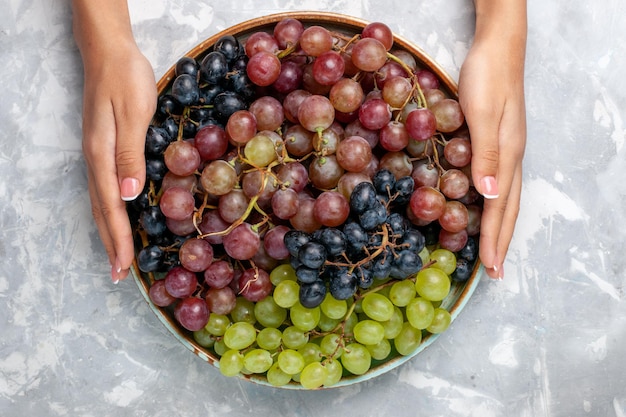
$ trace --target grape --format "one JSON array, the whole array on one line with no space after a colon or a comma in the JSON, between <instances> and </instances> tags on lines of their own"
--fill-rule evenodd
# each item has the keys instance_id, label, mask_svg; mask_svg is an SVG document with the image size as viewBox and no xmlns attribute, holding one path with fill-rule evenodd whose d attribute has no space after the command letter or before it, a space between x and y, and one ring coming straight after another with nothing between
<instances>
[{"instance_id":1,"label":"grape","mask_svg":"<svg viewBox=\"0 0 626 417\"><path fill-rule=\"evenodd\" d=\"M382 148L392 152L401 151L408 146L410 139L407 129L403 123L395 121L391 121L381 128L380 133L379 142Z\"/></svg>"},{"instance_id":2,"label":"grape","mask_svg":"<svg viewBox=\"0 0 626 417\"><path fill-rule=\"evenodd\" d=\"M282 339L282 332L276 328L271 327L267 327L260 330L256 337L256 341L259 347L266 350L271 351L278 349L281 343Z\"/></svg>"},{"instance_id":3,"label":"grape","mask_svg":"<svg viewBox=\"0 0 626 417\"><path fill-rule=\"evenodd\" d=\"M384 329L382 325L378 322L373 320L360 320L355 326L353 330L355 339L358 342L364 345L375 345L379 343L383 340L384 336Z\"/></svg>"},{"instance_id":4,"label":"grape","mask_svg":"<svg viewBox=\"0 0 626 417\"><path fill-rule=\"evenodd\" d=\"M228 119L225 130L229 138L239 144L244 144L254 137L257 131L257 122L254 114L247 110L238 110L231 115Z\"/></svg>"},{"instance_id":5,"label":"grape","mask_svg":"<svg viewBox=\"0 0 626 417\"><path fill-rule=\"evenodd\" d=\"M318 83L324 85L333 85L343 77L345 66L343 59L338 52L330 50L322 53L317 57L313 64L312 71L313 76Z\"/></svg>"},{"instance_id":6,"label":"grape","mask_svg":"<svg viewBox=\"0 0 626 417\"><path fill-rule=\"evenodd\" d=\"M231 191L234 187L237 181L237 174L233 166L223 160L216 160L209 163L202 171L200 181L203 188L208 192L214 195L224 195Z\"/></svg>"},{"instance_id":7,"label":"grape","mask_svg":"<svg viewBox=\"0 0 626 417\"><path fill-rule=\"evenodd\" d=\"M470 188L469 179L463 172L457 169L450 169L441 175L440 184L440 190L445 196L451 199L460 199L468 193Z\"/></svg>"},{"instance_id":8,"label":"grape","mask_svg":"<svg viewBox=\"0 0 626 417\"><path fill-rule=\"evenodd\" d=\"M259 51L251 56L246 68L247 74L251 81L255 84L261 86L269 86L277 80L280 74L281 63L277 56L273 53L266 51Z\"/></svg>"},{"instance_id":9,"label":"grape","mask_svg":"<svg viewBox=\"0 0 626 417\"><path fill-rule=\"evenodd\" d=\"M306 389L315 389L321 387L325 383L328 376L328 371L321 363L317 362L312 362L305 366L301 373L300 378L301 385Z\"/></svg>"},{"instance_id":10,"label":"grape","mask_svg":"<svg viewBox=\"0 0 626 417\"><path fill-rule=\"evenodd\" d=\"M314 94L303 99L298 109L297 117L300 124L308 130L314 132L321 131L331 126L334 120L335 111L333 106L329 99L322 95Z\"/></svg>"},{"instance_id":11,"label":"grape","mask_svg":"<svg viewBox=\"0 0 626 417\"><path fill-rule=\"evenodd\" d=\"M225 55L219 51L212 51L203 58L200 64L200 71L202 80L203 80L210 84L217 84L224 79L228 71L228 63Z\"/></svg>"},{"instance_id":12,"label":"grape","mask_svg":"<svg viewBox=\"0 0 626 417\"><path fill-rule=\"evenodd\" d=\"M319 195L315 201L313 209L313 214L316 220L324 226L333 227L339 226L345 222L350 212L350 206L348 201L344 196L344 195L336 191L325 191Z\"/></svg>"},{"instance_id":13,"label":"grape","mask_svg":"<svg viewBox=\"0 0 626 417\"><path fill-rule=\"evenodd\" d=\"M369 317L377 321L385 321L390 319L394 311L394 307L389 298L377 293L368 293L362 300L362 304L363 312Z\"/></svg>"},{"instance_id":14,"label":"grape","mask_svg":"<svg viewBox=\"0 0 626 417\"><path fill-rule=\"evenodd\" d=\"M428 300L433 301L441 301L447 296L450 290L450 279L446 273L438 268L431 267L421 270L417 275L415 285L418 294Z\"/></svg>"},{"instance_id":15,"label":"grape","mask_svg":"<svg viewBox=\"0 0 626 417\"><path fill-rule=\"evenodd\" d=\"M223 243L225 251L231 258L239 260L244 260L252 258L256 253L258 251L260 243L260 238L257 232L253 230L251 225L247 223L242 223L236 227L229 233L223 237Z\"/></svg>"},{"instance_id":16,"label":"grape","mask_svg":"<svg viewBox=\"0 0 626 417\"><path fill-rule=\"evenodd\" d=\"M442 308L436 308L434 311L434 316L432 321L430 325L425 329L429 332L435 334L441 333L446 330L449 326L451 322L451 317L450 313L446 310Z\"/></svg>"},{"instance_id":17,"label":"grape","mask_svg":"<svg viewBox=\"0 0 626 417\"><path fill-rule=\"evenodd\" d=\"M446 201L445 197L439 191L432 187L422 186L413 191L410 201L410 207L414 215L420 219L427 221L437 220L443 213L445 211Z\"/></svg>"},{"instance_id":18,"label":"grape","mask_svg":"<svg viewBox=\"0 0 626 417\"><path fill-rule=\"evenodd\" d=\"M223 315L228 314L235 308L236 302L236 296L233 290L229 287L224 287L222 288L210 288L204 295L205 300L208 308L212 313Z\"/></svg>"},{"instance_id":19,"label":"grape","mask_svg":"<svg viewBox=\"0 0 626 417\"><path fill-rule=\"evenodd\" d=\"M333 42L330 32L325 28L320 26L315 25L307 28L303 31L300 37L300 46L305 54L310 56L317 57L331 49Z\"/></svg>"},{"instance_id":20,"label":"grape","mask_svg":"<svg viewBox=\"0 0 626 417\"><path fill-rule=\"evenodd\" d=\"M188 239L180 246L179 257L182 266L193 272L201 272L208 268L213 261L213 257L214 253L211 244L205 240L201 239Z\"/></svg>"},{"instance_id":21,"label":"grape","mask_svg":"<svg viewBox=\"0 0 626 417\"><path fill-rule=\"evenodd\" d=\"M371 130L380 130L390 122L392 114L388 104L384 100L377 98L373 98L365 101L359 108L359 120L364 127Z\"/></svg>"},{"instance_id":22,"label":"grape","mask_svg":"<svg viewBox=\"0 0 626 417\"><path fill-rule=\"evenodd\" d=\"M165 287L165 280L158 280L149 288L149 296L151 301L156 305L160 307L166 307L172 304L176 301L176 298L169 294Z\"/></svg>"},{"instance_id":23,"label":"grape","mask_svg":"<svg viewBox=\"0 0 626 417\"><path fill-rule=\"evenodd\" d=\"M148 245L141 249L137 255L137 261L139 269L143 272L152 272L156 271L161 267L163 262L164 254L163 250L156 245Z\"/></svg>"},{"instance_id":24,"label":"grape","mask_svg":"<svg viewBox=\"0 0 626 417\"><path fill-rule=\"evenodd\" d=\"M166 189L161 196L159 203L160 210L166 217L175 220L183 220L188 218L193 214L195 206L195 200L193 194L188 190L177 187L172 187Z\"/></svg>"},{"instance_id":25,"label":"grape","mask_svg":"<svg viewBox=\"0 0 626 417\"><path fill-rule=\"evenodd\" d=\"M442 228L447 231L453 233L457 233L466 229L469 219L469 214L465 205L457 201L447 201L444 211L438 220Z\"/></svg>"},{"instance_id":26,"label":"grape","mask_svg":"<svg viewBox=\"0 0 626 417\"><path fill-rule=\"evenodd\" d=\"M229 349L242 350L252 345L256 339L256 330L252 324L245 322L236 322L226 329L224 336L224 343Z\"/></svg>"},{"instance_id":27,"label":"grape","mask_svg":"<svg viewBox=\"0 0 626 417\"><path fill-rule=\"evenodd\" d=\"M272 162L277 159L278 155L277 155L274 143L271 138L261 133L259 133L246 143L244 149L245 158L254 166L259 167L264 167L268 165Z\"/></svg>"},{"instance_id":28,"label":"grape","mask_svg":"<svg viewBox=\"0 0 626 417\"><path fill-rule=\"evenodd\" d=\"M389 296L389 300L396 306L401 307L405 307L409 302L415 298L417 292L414 283L407 280L396 282L391 286Z\"/></svg>"},{"instance_id":29,"label":"grape","mask_svg":"<svg viewBox=\"0 0 626 417\"><path fill-rule=\"evenodd\" d=\"M190 331L196 331L201 329L206 325L209 316L209 312L204 301L200 298L192 297L188 297L178 302L174 309L174 315L177 321L186 329Z\"/></svg>"},{"instance_id":30,"label":"grape","mask_svg":"<svg viewBox=\"0 0 626 417\"><path fill-rule=\"evenodd\" d=\"M345 113L349 113L358 110L363 100L364 96L363 90L360 84L356 81L350 78L342 78L333 84L329 93L329 100L337 111Z\"/></svg>"},{"instance_id":31,"label":"grape","mask_svg":"<svg viewBox=\"0 0 626 417\"><path fill-rule=\"evenodd\" d=\"M299 301L299 295L300 287L298 283L294 281L288 279L278 283L274 288L273 297L276 304L284 308L291 308L295 303Z\"/></svg>"},{"instance_id":32,"label":"grape","mask_svg":"<svg viewBox=\"0 0 626 417\"><path fill-rule=\"evenodd\" d=\"M166 219L159 206L149 206L141 213L139 222L144 231L150 236L159 236L163 234L167 230L166 223L165 224Z\"/></svg>"},{"instance_id":33,"label":"grape","mask_svg":"<svg viewBox=\"0 0 626 417\"><path fill-rule=\"evenodd\" d=\"M438 89L439 87L439 81L435 75L435 74L428 70L424 69L416 72L417 79L420 86L423 90Z\"/></svg>"},{"instance_id":34,"label":"grape","mask_svg":"<svg viewBox=\"0 0 626 417\"><path fill-rule=\"evenodd\" d=\"M268 296L272 290L272 285L267 272L261 269L256 270L251 268L246 270L245 270L239 279L240 294L249 301L257 302Z\"/></svg>"},{"instance_id":35,"label":"grape","mask_svg":"<svg viewBox=\"0 0 626 417\"><path fill-rule=\"evenodd\" d=\"M434 315L434 308L432 302L422 297L412 299L406 306L406 310L405 311L408 322L416 329L422 330L427 328L432 322Z\"/></svg>"},{"instance_id":36,"label":"grape","mask_svg":"<svg viewBox=\"0 0 626 417\"><path fill-rule=\"evenodd\" d=\"M340 360L344 368L349 372L355 375L361 375L368 371L371 365L371 355L365 346L358 343L350 343L344 348L344 352L341 357Z\"/></svg>"},{"instance_id":37,"label":"grape","mask_svg":"<svg viewBox=\"0 0 626 417\"><path fill-rule=\"evenodd\" d=\"M307 308L314 308L320 305L324 299L327 292L327 288L325 282L319 279L309 283L302 283L300 287L299 296L299 300L302 305Z\"/></svg>"},{"instance_id":38,"label":"grape","mask_svg":"<svg viewBox=\"0 0 626 417\"><path fill-rule=\"evenodd\" d=\"M230 314L234 322L245 322L251 324L256 323L256 318L254 315L254 304L249 300L243 297L237 297L235 307Z\"/></svg>"},{"instance_id":39,"label":"grape","mask_svg":"<svg viewBox=\"0 0 626 417\"><path fill-rule=\"evenodd\" d=\"M199 167L201 160L200 154L195 146L189 142L185 141L177 141L170 143L164 153L164 161L167 169L177 175L181 176L185 176L193 174L195 170Z\"/></svg>"},{"instance_id":40,"label":"grape","mask_svg":"<svg viewBox=\"0 0 626 417\"><path fill-rule=\"evenodd\" d=\"M304 306L298 302L291 307L290 313L289 317L294 326L303 331L310 331L314 329L317 325L319 321L321 312L319 307L308 308Z\"/></svg>"},{"instance_id":41,"label":"grape","mask_svg":"<svg viewBox=\"0 0 626 417\"><path fill-rule=\"evenodd\" d=\"M188 74L180 74L174 79L171 90L172 97L178 101L181 105L188 106L195 102L199 99L199 90L197 81L195 76Z\"/></svg>"},{"instance_id":42,"label":"grape","mask_svg":"<svg viewBox=\"0 0 626 417\"><path fill-rule=\"evenodd\" d=\"M282 125L284 118L284 112L282 104L275 98L270 96L263 96L254 101L249 108L249 112L253 114L255 117L257 125L257 130L261 131L266 130L274 131Z\"/></svg>"},{"instance_id":43,"label":"grape","mask_svg":"<svg viewBox=\"0 0 626 417\"><path fill-rule=\"evenodd\" d=\"M394 346L398 352L402 355L409 355L417 349L421 342L422 338L422 334L421 330L415 328L408 322L404 322L398 335L394 339Z\"/></svg>"},{"instance_id":44,"label":"grape","mask_svg":"<svg viewBox=\"0 0 626 417\"><path fill-rule=\"evenodd\" d=\"M262 31L258 31L251 34L246 41L244 49L247 56L251 57L255 55L260 52L267 52L272 54L276 53L279 49L278 43L274 37L270 34Z\"/></svg>"},{"instance_id":45,"label":"grape","mask_svg":"<svg viewBox=\"0 0 626 417\"><path fill-rule=\"evenodd\" d=\"M461 168L467 166L471 162L471 158L472 154L470 141L466 139L456 137L447 142L444 148L444 156L446 160L453 166Z\"/></svg>"},{"instance_id":46,"label":"grape","mask_svg":"<svg viewBox=\"0 0 626 417\"><path fill-rule=\"evenodd\" d=\"M322 365L326 368L327 372L327 376L325 381L323 385L326 387L330 387L336 385L340 381L343 374L343 368L339 360L330 360L323 363Z\"/></svg>"},{"instance_id":47,"label":"grape","mask_svg":"<svg viewBox=\"0 0 626 417\"><path fill-rule=\"evenodd\" d=\"M285 349L278 354L277 361L279 368L285 373L289 375L293 375L297 374L301 372L305 365L304 359L300 353L296 350L292 349Z\"/></svg>"},{"instance_id":48,"label":"grape","mask_svg":"<svg viewBox=\"0 0 626 417\"><path fill-rule=\"evenodd\" d=\"M291 380L291 375L287 374L280 369L279 365L275 362L270 368L267 372L266 376L268 383L272 385L278 387L287 385Z\"/></svg>"},{"instance_id":49,"label":"grape","mask_svg":"<svg viewBox=\"0 0 626 417\"><path fill-rule=\"evenodd\" d=\"M272 296L268 296L263 299L258 301L255 305L254 312L258 322L260 324L266 328L278 328L283 323L287 316L287 310L275 302Z\"/></svg>"},{"instance_id":50,"label":"grape","mask_svg":"<svg viewBox=\"0 0 626 417\"><path fill-rule=\"evenodd\" d=\"M289 188L285 189L278 189L273 195L271 199L271 205L273 213L279 218L284 220L289 219L297 214L299 207L299 201L298 194L293 188Z\"/></svg>"},{"instance_id":51,"label":"grape","mask_svg":"<svg viewBox=\"0 0 626 417\"><path fill-rule=\"evenodd\" d=\"M432 267L440 269L448 275L452 274L455 270L457 261L455 254L448 250L439 248L432 251L429 256L429 259L435 262Z\"/></svg>"},{"instance_id":52,"label":"grape","mask_svg":"<svg viewBox=\"0 0 626 417\"><path fill-rule=\"evenodd\" d=\"M372 38L364 38L356 43L352 49L351 55L353 64L363 71L369 72L376 71L382 67L387 60L387 51L385 46L378 39Z\"/></svg>"},{"instance_id":53,"label":"grape","mask_svg":"<svg viewBox=\"0 0 626 417\"><path fill-rule=\"evenodd\" d=\"M351 136L341 141L337 149L337 161L341 167L347 171L354 172L361 172L367 167L372 157L371 148L366 140L359 136Z\"/></svg>"},{"instance_id":54,"label":"grape","mask_svg":"<svg viewBox=\"0 0 626 417\"><path fill-rule=\"evenodd\" d=\"M196 274L180 266L176 266L169 270L163 281L165 289L172 297L179 298L186 298L191 296L196 290L198 283Z\"/></svg>"},{"instance_id":55,"label":"grape","mask_svg":"<svg viewBox=\"0 0 626 417\"><path fill-rule=\"evenodd\" d=\"M460 128L464 121L464 116L457 100L447 98L439 101L432 105L430 108L434 115L436 120L436 127L438 131L447 133L452 132Z\"/></svg>"},{"instance_id":56,"label":"grape","mask_svg":"<svg viewBox=\"0 0 626 417\"><path fill-rule=\"evenodd\" d=\"M325 156L316 158L312 161L309 167L309 177L313 186L320 189L331 189L337 186L340 179L344 173L344 168L338 163L337 156L333 155Z\"/></svg>"},{"instance_id":57,"label":"grape","mask_svg":"<svg viewBox=\"0 0 626 417\"><path fill-rule=\"evenodd\" d=\"M283 330L283 344L286 348L297 349L302 347L309 341L309 337L307 332L302 330L295 326L289 326Z\"/></svg>"},{"instance_id":58,"label":"grape","mask_svg":"<svg viewBox=\"0 0 626 417\"><path fill-rule=\"evenodd\" d=\"M244 356L236 349L230 349L223 353L220 358L219 363L219 368L222 375L227 376L235 376L239 374L242 370L244 366Z\"/></svg>"},{"instance_id":59,"label":"grape","mask_svg":"<svg viewBox=\"0 0 626 417\"><path fill-rule=\"evenodd\" d=\"M415 140L422 141L428 139L434 135L436 131L436 119L432 111L426 108L419 108L410 112L407 116L405 121L405 125L411 138Z\"/></svg>"},{"instance_id":60,"label":"grape","mask_svg":"<svg viewBox=\"0 0 626 417\"><path fill-rule=\"evenodd\" d=\"M273 364L273 360L270 353L266 350L262 349L253 349L244 354L244 368L250 372L255 373L263 373L267 371L271 366Z\"/></svg>"},{"instance_id":61,"label":"grape","mask_svg":"<svg viewBox=\"0 0 626 417\"><path fill-rule=\"evenodd\" d=\"M214 314L210 314L209 319L205 325L205 329L211 334L215 336L223 336L226 330L231 323L230 319L226 315L222 315L213 313Z\"/></svg>"}]
</instances>

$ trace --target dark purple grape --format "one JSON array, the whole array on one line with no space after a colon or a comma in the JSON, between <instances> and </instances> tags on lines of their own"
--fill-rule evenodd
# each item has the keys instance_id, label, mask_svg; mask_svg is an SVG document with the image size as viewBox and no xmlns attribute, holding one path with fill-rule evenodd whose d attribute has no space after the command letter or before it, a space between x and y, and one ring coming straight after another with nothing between
<instances>
[{"instance_id":1,"label":"dark purple grape","mask_svg":"<svg viewBox=\"0 0 626 417\"><path fill-rule=\"evenodd\" d=\"M243 98L235 92L226 91L219 94L215 97L214 104L215 108L219 115L221 121L225 123L230 116L237 111L246 109L247 106Z\"/></svg>"},{"instance_id":2,"label":"dark purple grape","mask_svg":"<svg viewBox=\"0 0 626 417\"><path fill-rule=\"evenodd\" d=\"M347 248L347 242L345 234L341 230L334 228L325 228L319 230L319 235L318 239L325 247L329 256L338 256L342 254Z\"/></svg>"},{"instance_id":3,"label":"dark purple grape","mask_svg":"<svg viewBox=\"0 0 626 417\"><path fill-rule=\"evenodd\" d=\"M414 179L410 176L406 176L398 179L395 183L394 189L395 193L394 204L406 205L410 200L411 196L414 189Z\"/></svg>"},{"instance_id":4,"label":"dark purple grape","mask_svg":"<svg viewBox=\"0 0 626 417\"><path fill-rule=\"evenodd\" d=\"M222 52L216 51L212 51L203 58L200 65L200 69L201 79L211 84L219 84L226 76L229 69L226 57Z\"/></svg>"},{"instance_id":5,"label":"dark purple grape","mask_svg":"<svg viewBox=\"0 0 626 417\"><path fill-rule=\"evenodd\" d=\"M155 272L159 270L162 265L164 256L164 252L159 246L155 245L148 245L140 250L137 256L137 261L139 269L143 272Z\"/></svg>"},{"instance_id":6,"label":"dark purple grape","mask_svg":"<svg viewBox=\"0 0 626 417\"><path fill-rule=\"evenodd\" d=\"M199 97L199 88L195 77L188 74L181 74L174 79L171 90L171 95L180 103L185 106L188 106L198 101Z\"/></svg>"},{"instance_id":7,"label":"dark purple grape","mask_svg":"<svg viewBox=\"0 0 626 417\"><path fill-rule=\"evenodd\" d=\"M314 308L320 305L326 296L327 290L325 282L319 279L315 281L310 283L305 283L300 285L299 296L299 300L302 305L307 308Z\"/></svg>"},{"instance_id":8,"label":"dark purple grape","mask_svg":"<svg viewBox=\"0 0 626 417\"><path fill-rule=\"evenodd\" d=\"M356 292L358 285L358 280L356 275L350 274L346 268L340 268L337 272L330 277L329 284L329 291L333 297L339 300L346 300L353 296Z\"/></svg>"},{"instance_id":9,"label":"dark purple grape","mask_svg":"<svg viewBox=\"0 0 626 417\"><path fill-rule=\"evenodd\" d=\"M462 282L467 281L470 277L472 273L472 266L471 262L466 259L462 258L458 258L455 271L451 275L451 280L458 282Z\"/></svg>"},{"instance_id":10,"label":"dark purple grape","mask_svg":"<svg viewBox=\"0 0 626 417\"><path fill-rule=\"evenodd\" d=\"M475 262L478 252L478 245L475 239L470 236L467 241L465 245L461 250L457 252L457 257L465 259L470 262Z\"/></svg>"},{"instance_id":11,"label":"dark purple grape","mask_svg":"<svg viewBox=\"0 0 626 417\"><path fill-rule=\"evenodd\" d=\"M370 287L373 283L374 277L373 273L371 269L364 266L363 267L359 267L355 269L354 274L357 278L358 282L358 287L362 289L366 289Z\"/></svg>"},{"instance_id":12,"label":"dark purple grape","mask_svg":"<svg viewBox=\"0 0 626 417\"><path fill-rule=\"evenodd\" d=\"M405 234L408 229L410 224L406 217L399 213L392 213L386 218L386 223L390 229L390 233L395 236L400 237Z\"/></svg>"},{"instance_id":13,"label":"dark purple grape","mask_svg":"<svg viewBox=\"0 0 626 417\"><path fill-rule=\"evenodd\" d=\"M230 35L224 35L218 39L214 46L214 50L223 54L229 64L233 62L240 56L241 51L239 42L234 36Z\"/></svg>"},{"instance_id":14,"label":"dark purple grape","mask_svg":"<svg viewBox=\"0 0 626 417\"><path fill-rule=\"evenodd\" d=\"M302 283L311 283L319 279L319 269L310 268L304 265L300 265L296 270L296 275L298 279Z\"/></svg>"},{"instance_id":15,"label":"dark purple grape","mask_svg":"<svg viewBox=\"0 0 626 417\"><path fill-rule=\"evenodd\" d=\"M157 105L157 115L165 118L171 115L181 115L184 109L184 108L171 94L166 94L159 97Z\"/></svg>"},{"instance_id":16,"label":"dark purple grape","mask_svg":"<svg viewBox=\"0 0 626 417\"><path fill-rule=\"evenodd\" d=\"M199 101L204 104L212 104L217 96L225 91L223 86L216 84L213 84L200 88L200 96Z\"/></svg>"},{"instance_id":17,"label":"dark purple grape","mask_svg":"<svg viewBox=\"0 0 626 417\"><path fill-rule=\"evenodd\" d=\"M167 229L166 222L166 218L158 205L153 206L149 206L141 213L139 221L141 226L149 237L159 236L163 234Z\"/></svg>"},{"instance_id":18,"label":"dark purple grape","mask_svg":"<svg viewBox=\"0 0 626 417\"><path fill-rule=\"evenodd\" d=\"M386 169L381 170L377 171L372 180L375 189L379 194L386 195L393 194L395 183L396 182L394 174L390 171Z\"/></svg>"},{"instance_id":19,"label":"dark purple grape","mask_svg":"<svg viewBox=\"0 0 626 417\"><path fill-rule=\"evenodd\" d=\"M290 255L297 258L300 248L311 240L308 234L304 232L296 230L291 230L285 233L284 239L285 245L289 251Z\"/></svg>"},{"instance_id":20,"label":"dark purple grape","mask_svg":"<svg viewBox=\"0 0 626 417\"><path fill-rule=\"evenodd\" d=\"M199 65L195 59L190 57L181 57L177 62L175 66L175 75L178 76L184 74L190 75L195 78L197 77L199 70Z\"/></svg>"},{"instance_id":21,"label":"dark purple grape","mask_svg":"<svg viewBox=\"0 0 626 417\"><path fill-rule=\"evenodd\" d=\"M397 257L393 259L390 272L390 277L398 279L404 279L418 272L422 266L422 261L418 253L408 250L403 250L399 252Z\"/></svg>"},{"instance_id":22,"label":"dark purple grape","mask_svg":"<svg viewBox=\"0 0 626 417\"><path fill-rule=\"evenodd\" d=\"M350 222L345 224L343 228L343 232L346 238L349 249L351 249L354 251L361 251L366 245L368 241L368 236L364 229L356 222Z\"/></svg>"},{"instance_id":23,"label":"dark purple grape","mask_svg":"<svg viewBox=\"0 0 626 417\"><path fill-rule=\"evenodd\" d=\"M376 191L372 183L367 182L363 182L356 185L353 190L350 197L350 207L353 212L357 214L362 214L368 209L372 207L376 202Z\"/></svg>"},{"instance_id":24,"label":"dark purple grape","mask_svg":"<svg viewBox=\"0 0 626 417\"><path fill-rule=\"evenodd\" d=\"M302 264L310 268L314 269L318 269L322 267L327 258L327 253L326 249L323 244L316 242L312 241L302 245L298 251L298 258Z\"/></svg>"},{"instance_id":25,"label":"dark purple grape","mask_svg":"<svg viewBox=\"0 0 626 417\"><path fill-rule=\"evenodd\" d=\"M147 155L156 156L161 156L171 141L171 137L166 129L162 127L153 126L149 126L146 134L145 149Z\"/></svg>"},{"instance_id":26,"label":"dark purple grape","mask_svg":"<svg viewBox=\"0 0 626 417\"><path fill-rule=\"evenodd\" d=\"M419 231L415 229L409 229L402 237L399 242L403 246L402 249L405 250L409 250L417 254L423 250L426 245L426 240L423 234Z\"/></svg>"},{"instance_id":27,"label":"dark purple grape","mask_svg":"<svg viewBox=\"0 0 626 417\"><path fill-rule=\"evenodd\" d=\"M161 158L150 158L146 160L146 178L153 181L160 182L168 171L168 169L163 159Z\"/></svg>"}]
</instances>

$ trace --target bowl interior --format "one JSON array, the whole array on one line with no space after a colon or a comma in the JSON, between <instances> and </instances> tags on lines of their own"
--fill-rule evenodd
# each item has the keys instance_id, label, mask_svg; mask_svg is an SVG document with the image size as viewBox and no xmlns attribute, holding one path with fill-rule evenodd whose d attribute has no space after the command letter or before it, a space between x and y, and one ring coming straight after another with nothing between
<instances>
[{"instance_id":1,"label":"bowl interior","mask_svg":"<svg viewBox=\"0 0 626 417\"><path fill-rule=\"evenodd\" d=\"M287 17L298 19L306 26L321 25L331 30L350 35L360 32L369 22L353 17L332 13L308 12L290 12L264 16L237 24L210 37L189 50L185 55L199 60L204 54L208 53L215 42L224 35L233 35L243 42L251 33L259 31L271 31L276 23ZM136 261L130 271L142 295L158 318L173 335L188 349L202 359L219 368L219 356L195 342L191 333L181 327L176 321L170 309L158 307L151 301L148 293L154 277L139 271ZM414 56L419 67L428 69L439 78L440 88L450 96L456 98L458 90L455 81L434 61L421 49L401 37L394 34L394 48L404 49ZM449 295L442 302L442 307L449 310L453 321L463 309L480 281L483 271L482 265L477 262L469 279L464 282L453 282ZM406 356L397 355L389 360L378 362L373 361L371 369L362 376L346 376L333 387L345 386L369 379L395 368L414 357L435 341L438 335L429 333L423 339L419 347L412 353ZM168 91L175 77L175 64L159 79L157 84L159 95ZM270 386L264 376L255 375L245 376L241 377L256 383ZM282 388L295 389L303 389L299 384L292 382Z\"/></svg>"}]
</instances>

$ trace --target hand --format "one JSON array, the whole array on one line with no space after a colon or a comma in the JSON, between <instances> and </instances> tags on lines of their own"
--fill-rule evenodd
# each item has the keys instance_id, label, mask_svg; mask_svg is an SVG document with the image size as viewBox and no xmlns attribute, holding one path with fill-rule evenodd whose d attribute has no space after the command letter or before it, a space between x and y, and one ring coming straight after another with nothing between
<instances>
[{"instance_id":1,"label":"hand","mask_svg":"<svg viewBox=\"0 0 626 417\"><path fill-rule=\"evenodd\" d=\"M524 89L525 25L521 43L517 36L507 37L502 32L492 35L493 31L480 31L490 33L485 36L478 35L461 69L459 80L459 100L465 115L472 139L472 177L477 190L485 197L484 208L481 220L480 259L490 277L502 279L504 275L503 265L514 230L519 209L522 180L522 162L526 139L526 127Z\"/></svg>"}]
</instances>

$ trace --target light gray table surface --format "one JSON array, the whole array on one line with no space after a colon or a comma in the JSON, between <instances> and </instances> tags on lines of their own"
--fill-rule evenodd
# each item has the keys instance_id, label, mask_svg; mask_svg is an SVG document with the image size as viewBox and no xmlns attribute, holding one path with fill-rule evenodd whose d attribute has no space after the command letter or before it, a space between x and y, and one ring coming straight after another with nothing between
<instances>
[{"instance_id":1,"label":"light gray table surface","mask_svg":"<svg viewBox=\"0 0 626 417\"><path fill-rule=\"evenodd\" d=\"M86 416L307 416L428 416L523 417L626 416L626 305L624 301L626 217L626 4L621 0L530 0L526 80L528 116L528 135L521 211L502 282L493 282L484 276L461 315L435 343L403 366L372 380L352 386L316 392L285 391L226 377L181 346L150 310L132 279L113 285L109 277L109 266L91 217L80 138L82 67L72 34L69 1L3 0L0 18L0 415L7 417ZM471 0L252 1L215 2L148 0L130 0L134 34L158 78L182 55L200 41L229 26L260 15L289 10L321 10L338 12L387 23L394 31L422 47L456 79L473 37L474 8Z\"/></svg>"}]
</instances>

